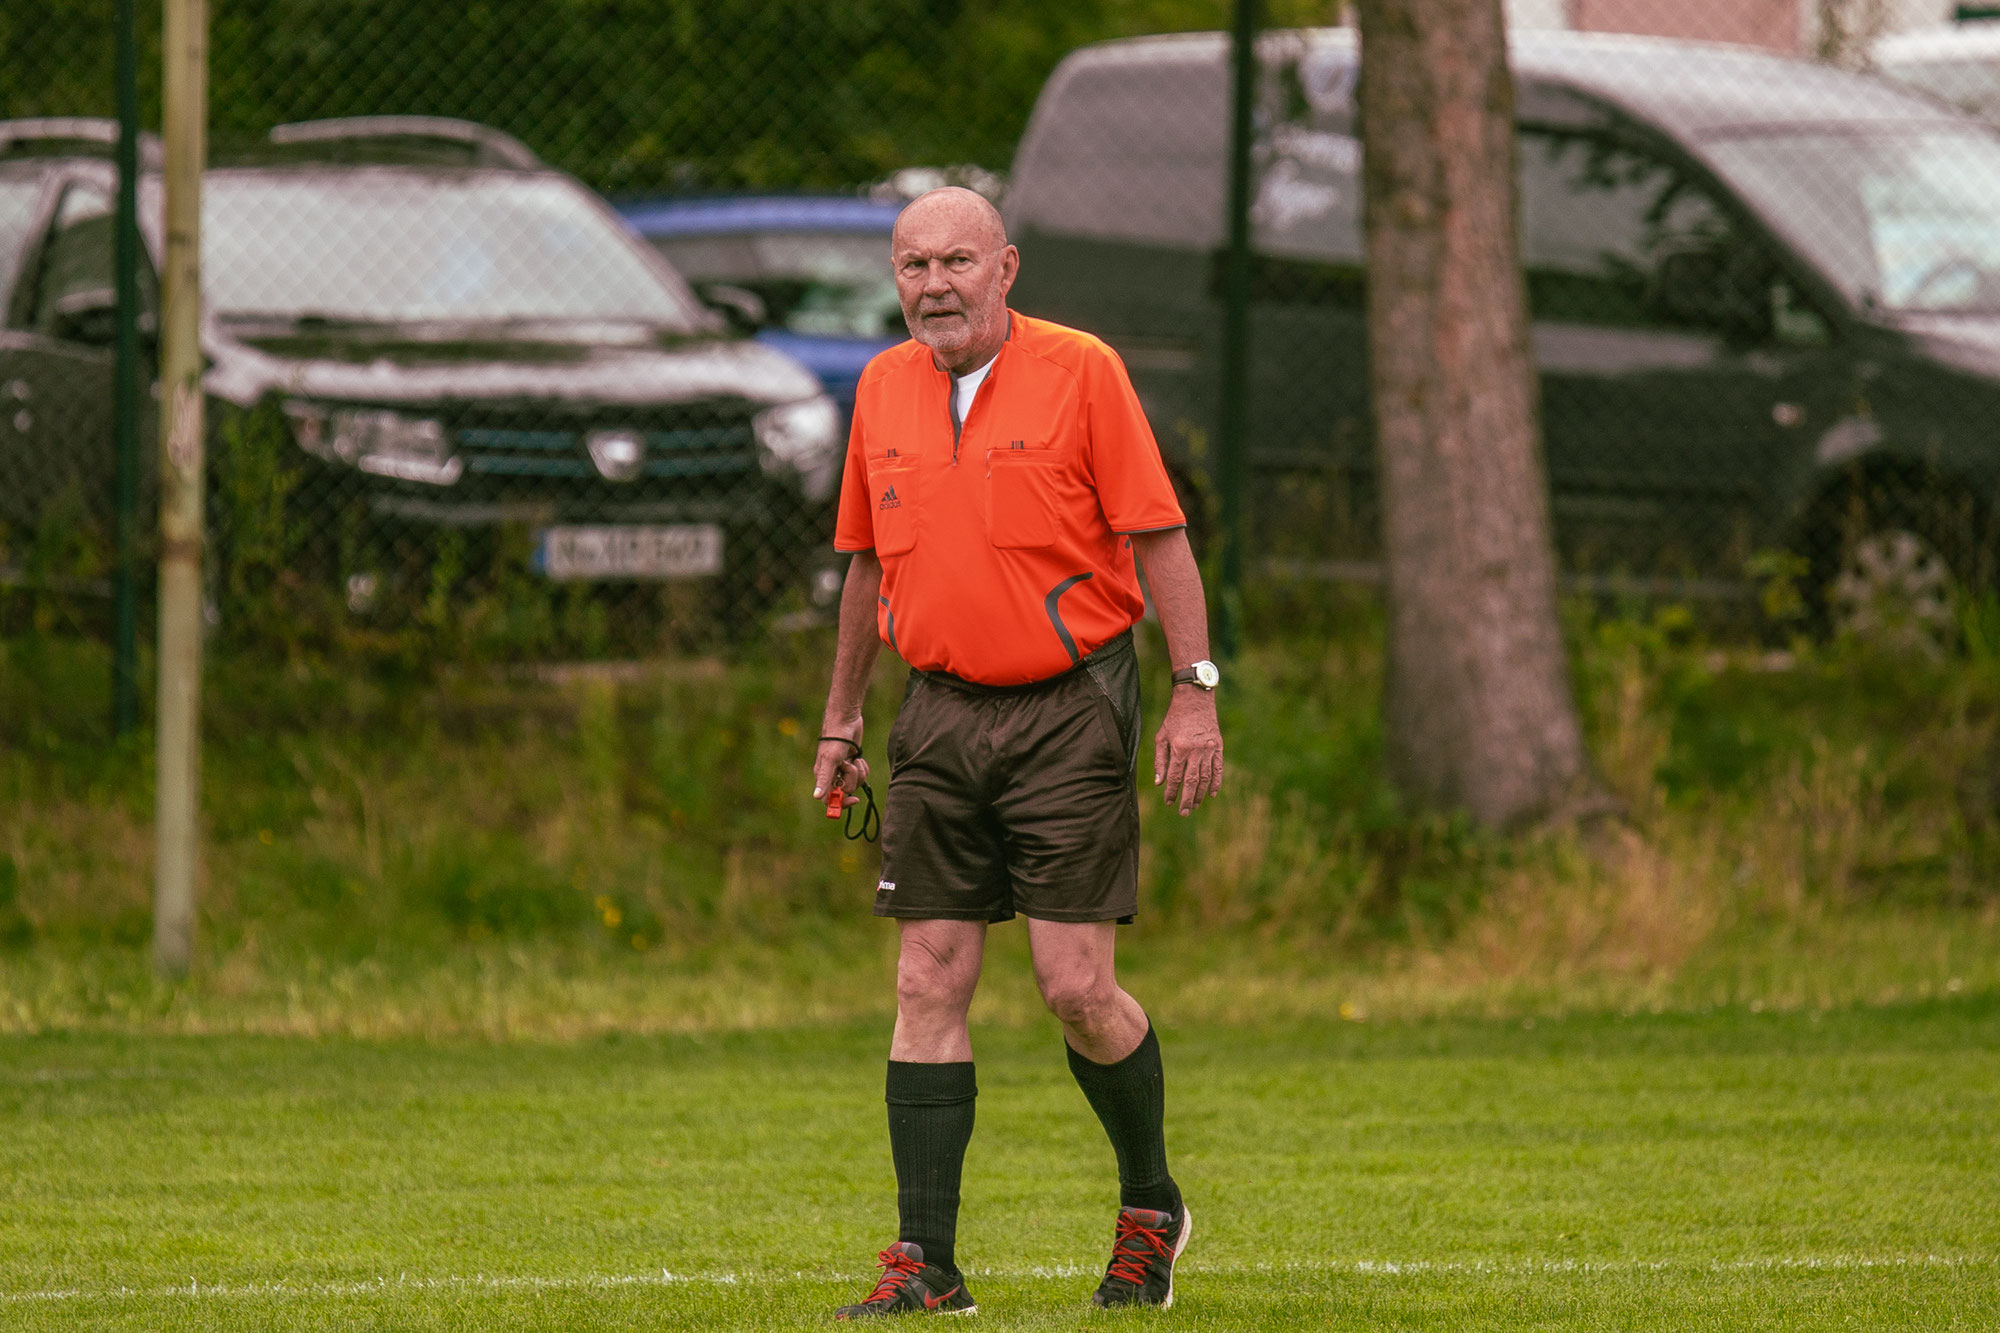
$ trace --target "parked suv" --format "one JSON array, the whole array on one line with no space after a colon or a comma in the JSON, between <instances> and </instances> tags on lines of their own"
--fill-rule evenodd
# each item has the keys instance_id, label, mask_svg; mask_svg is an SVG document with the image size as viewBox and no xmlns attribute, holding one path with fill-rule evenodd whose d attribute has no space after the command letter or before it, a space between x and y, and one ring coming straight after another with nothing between
<instances>
[{"instance_id":1,"label":"parked suv","mask_svg":"<svg viewBox=\"0 0 2000 1333\"><path fill-rule=\"evenodd\" d=\"M289 518L312 529L302 557L343 581L353 611L372 614L509 563L550 581L617 584L631 598L655 583L721 578L727 596L700 614L757 609L798 588L838 589L824 554L842 442L837 408L798 362L730 332L598 197L511 138L476 124L422 117L373 117L279 126L258 151L223 161L205 174L203 208L204 345L217 474L228 478L248 411L283 424L282 470L296 474ZM68 489L107 497L113 175L107 163L74 161L43 179L36 228L13 281L0 353L0 384L33 404L0 426L0 518L31 525ZM160 183L148 172L139 205L150 252L159 252Z\"/></svg>"},{"instance_id":2,"label":"parked suv","mask_svg":"<svg viewBox=\"0 0 2000 1333\"><path fill-rule=\"evenodd\" d=\"M57 534L39 532L52 518L72 529L91 525L108 532L112 446L108 391L111 328L103 329L103 396L76 404L72 446L50 457L35 447L47 414L35 395L39 378L20 373L39 339L32 332L0 326L0 588L20 586L108 593L99 563L49 540ZM57 193L52 182L77 169L110 162L118 141L119 127L115 121L86 118L41 118L0 121L0 299L12 288L21 263L49 224ZM140 144L142 161L156 169L160 155L158 139L146 134ZM52 512L62 503L70 507L67 515Z\"/></svg>"},{"instance_id":3,"label":"parked suv","mask_svg":"<svg viewBox=\"0 0 2000 1333\"><path fill-rule=\"evenodd\" d=\"M1788 546L1811 560L1799 586L1861 616L1878 600L1944 615L1950 578L1989 577L2000 438L2000 141L1988 126L1876 79L1751 51L1628 37L1519 33L1513 37L1524 255L1557 538L1571 572L1659 578L1681 595L1736 595L1753 554ZM1018 305L1099 332L1122 352L1166 446L1199 458L1212 442L1216 412L1229 86L1226 38L1207 34L1111 42L1073 52L1047 81L1017 154L1005 212L1023 256ZM1348 31L1272 32L1261 39L1252 308L1251 510L1263 552L1301 570L1367 574L1378 543L1366 367L1360 149L1355 126L1356 44Z\"/></svg>"}]
</instances>

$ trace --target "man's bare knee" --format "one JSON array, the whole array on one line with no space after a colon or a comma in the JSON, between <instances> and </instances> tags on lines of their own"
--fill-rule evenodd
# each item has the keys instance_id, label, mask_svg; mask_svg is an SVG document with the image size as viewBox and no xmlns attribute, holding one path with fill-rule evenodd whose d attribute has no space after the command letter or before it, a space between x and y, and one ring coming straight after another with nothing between
<instances>
[{"instance_id":1,"label":"man's bare knee","mask_svg":"<svg viewBox=\"0 0 2000 1333\"><path fill-rule=\"evenodd\" d=\"M1116 992L1115 985L1104 979L1088 975L1072 977L1051 978L1044 981L1041 988L1044 1001L1050 1012L1066 1026L1088 1031L1098 1025L1112 1008Z\"/></svg>"},{"instance_id":2,"label":"man's bare knee","mask_svg":"<svg viewBox=\"0 0 2000 1333\"><path fill-rule=\"evenodd\" d=\"M937 1013L964 1009L970 1002L971 988L955 974L929 966L907 966L899 967L896 989L899 1010L905 1013Z\"/></svg>"},{"instance_id":3,"label":"man's bare knee","mask_svg":"<svg viewBox=\"0 0 2000 1333\"><path fill-rule=\"evenodd\" d=\"M978 951L955 939L916 935L905 935L898 965L896 990L899 1007L903 1012L932 1012L961 1010L968 1006L978 978Z\"/></svg>"}]
</instances>

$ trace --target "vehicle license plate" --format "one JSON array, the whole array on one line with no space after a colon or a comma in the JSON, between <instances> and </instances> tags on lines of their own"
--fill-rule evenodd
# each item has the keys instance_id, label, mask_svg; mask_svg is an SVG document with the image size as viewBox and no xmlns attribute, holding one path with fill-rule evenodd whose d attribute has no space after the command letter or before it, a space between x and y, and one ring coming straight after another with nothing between
<instances>
[{"instance_id":1,"label":"vehicle license plate","mask_svg":"<svg viewBox=\"0 0 2000 1333\"><path fill-rule=\"evenodd\" d=\"M705 576L720 572L722 561L722 532L714 523L683 525L584 525L551 527L543 531L536 565L551 580L633 579L670 579Z\"/></svg>"}]
</instances>

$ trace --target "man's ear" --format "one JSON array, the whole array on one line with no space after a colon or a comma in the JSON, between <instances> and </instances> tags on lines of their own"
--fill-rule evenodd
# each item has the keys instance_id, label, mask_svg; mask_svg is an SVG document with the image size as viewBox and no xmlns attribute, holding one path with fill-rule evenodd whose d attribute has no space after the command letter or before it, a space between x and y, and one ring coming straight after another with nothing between
<instances>
[{"instance_id":1,"label":"man's ear","mask_svg":"<svg viewBox=\"0 0 2000 1333\"><path fill-rule=\"evenodd\" d=\"M1001 253L1001 262L1000 292L1003 297L1007 294L1018 274L1020 261L1017 248L1009 243Z\"/></svg>"}]
</instances>

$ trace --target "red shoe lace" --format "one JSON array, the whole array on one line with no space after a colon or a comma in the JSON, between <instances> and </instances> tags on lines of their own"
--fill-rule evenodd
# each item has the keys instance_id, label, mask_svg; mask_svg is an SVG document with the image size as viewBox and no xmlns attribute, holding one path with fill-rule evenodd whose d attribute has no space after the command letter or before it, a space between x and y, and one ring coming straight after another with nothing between
<instances>
[{"instance_id":1,"label":"red shoe lace","mask_svg":"<svg viewBox=\"0 0 2000 1333\"><path fill-rule=\"evenodd\" d=\"M1172 1261L1172 1248L1164 1228L1156 1229L1143 1226L1128 1213L1121 1212L1118 1218L1112 1258L1107 1271L1108 1276L1119 1278L1136 1286L1144 1285L1148 1263L1155 1257Z\"/></svg>"},{"instance_id":2,"label":"red shoe lace","mask_svg":"<svg viewBox=\"0 0 2000 1333\"><path fill-rule=\"evenodd\" d=\"M878 1253L878 1263L884 1270L875 1287L862 1304L872 1304L877 1301L894 1297L904 1283L921 1272L924 1265L906 1254L892 1247Z\"/></svg>"}]
</instances>

